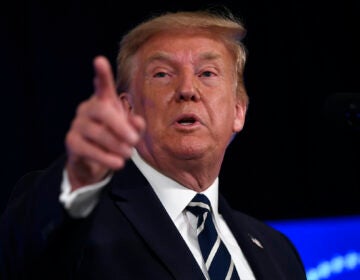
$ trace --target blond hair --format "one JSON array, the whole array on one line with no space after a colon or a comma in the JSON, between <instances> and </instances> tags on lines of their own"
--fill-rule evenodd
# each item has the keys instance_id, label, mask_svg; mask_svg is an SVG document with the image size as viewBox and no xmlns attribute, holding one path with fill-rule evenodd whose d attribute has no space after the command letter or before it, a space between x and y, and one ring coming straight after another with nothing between
<instances>
[{"instance_id":1,"label":"blond hair","mask_svg":"<svg viewBox=\"0 0 360 280\"><path fill-rule=\"evenodd\" d=\"M233 56L236 72L237 79L236 90L237 97L247 105L248 103L248 97L244 85L243 74L246 58L246 50L241 40L245 37L246 31L242 23L229 12L225 15L220 13L203 10L204 11L190 11L168 12L151 18L141 23L131 30L122 38L117 58L117 88L120 93L128 90L130 84L132 64L132 60L139 48L153 36L162 32L167 32L196 31L214 35L223 42Z\"/></svg>"}]
</instances>

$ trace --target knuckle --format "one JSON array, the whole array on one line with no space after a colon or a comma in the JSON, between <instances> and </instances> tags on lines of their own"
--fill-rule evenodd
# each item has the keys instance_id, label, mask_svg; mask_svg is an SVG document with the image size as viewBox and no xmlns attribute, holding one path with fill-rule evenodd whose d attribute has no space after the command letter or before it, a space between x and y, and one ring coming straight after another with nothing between
<instances>
[{"instance_id":1,"label":"knuckle","mask_svg":"<svg viewBox=\"0 0 360 280\"><path fill-rule=\"evenodd\" d=\"M82 115L87 109L88 105L88 101L83 101L85 102L80 103L76 110L76 114L78 115Z\"/></svg>"},{"instance_id":2,"label":"knuckle","mask_svg":"<svg viewBox=\"0 0 360 280\"><path fill-rule=\"evenodd\" d=\"M79 139L78 134L71 131L70 131L66 134L65 141L66 147L71 150L78 150L81 148L80 141L80 137Z\"/></svg>"}]
</instances>

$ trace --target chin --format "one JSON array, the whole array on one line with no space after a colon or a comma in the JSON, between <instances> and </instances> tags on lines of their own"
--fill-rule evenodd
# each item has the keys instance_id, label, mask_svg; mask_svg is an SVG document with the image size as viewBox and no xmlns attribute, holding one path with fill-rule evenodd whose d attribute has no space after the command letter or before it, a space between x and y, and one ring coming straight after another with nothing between
<instances>
[{"instance_id":1,"label":"chin","mask_svg":"<svg viewBox=\"0 0 360 280\"><path fill-rule=\"evenodd\" d=\"M178 158L180 158L186 160L194 160L203 158L211 149L202 145L182 145L180 146L174 145L171 148L172 153Z\"/></svg>"}]
</instances>

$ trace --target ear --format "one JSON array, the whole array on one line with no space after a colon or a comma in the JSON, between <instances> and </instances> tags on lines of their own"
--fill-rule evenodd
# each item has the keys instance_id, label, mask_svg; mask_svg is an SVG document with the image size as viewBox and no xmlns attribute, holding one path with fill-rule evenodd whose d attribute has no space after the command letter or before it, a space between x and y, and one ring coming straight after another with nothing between
<instances>
[{"instance_id":1,"label":"ear","mask_svg":"<svg viewBox=\"0 0 360 280\"><path fill-rule=\"evenodd\" d=\"M130 113L131 112L133 107L132 104L132 97L130 93L124 92L119 95L119 99L121 103L128 113Z\"/></svg>"},{"instance_id":2,"label":"ear","mask_svg":"<svg viewBox=\"0 0 360 280\"><path fill-rule=\"evenodd\" d=\"M243 102L239 100L236 103L235 108L235 112L233 128L233 132L235 133L239 132L243 129L245 122L245 118L247 109L247 105Z\"/></svg>"}]
</instances>

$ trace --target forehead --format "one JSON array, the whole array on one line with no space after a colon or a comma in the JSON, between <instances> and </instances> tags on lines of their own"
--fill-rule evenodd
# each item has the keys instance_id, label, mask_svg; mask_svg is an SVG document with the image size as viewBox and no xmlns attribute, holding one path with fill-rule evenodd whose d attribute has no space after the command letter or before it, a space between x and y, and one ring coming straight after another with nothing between
<instances>
[{"instance_id":1,"label":"forehead","mask_svg":"<svg viewBox=\"0 0 360 280\"><path fill-rule=\"evenodd\" d=\"M193 59L208 60L218 60L230 58L231 54L224 43L213 35L202 32L203 33L187 31L189 32L173 33L166 32L158 34L150 38L138 51L136 55L141 60L149 62L153 60L163 59L168 60L188 59L195 60Z\"/></svg>"}]
</instances>

